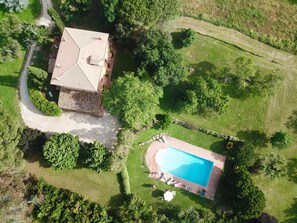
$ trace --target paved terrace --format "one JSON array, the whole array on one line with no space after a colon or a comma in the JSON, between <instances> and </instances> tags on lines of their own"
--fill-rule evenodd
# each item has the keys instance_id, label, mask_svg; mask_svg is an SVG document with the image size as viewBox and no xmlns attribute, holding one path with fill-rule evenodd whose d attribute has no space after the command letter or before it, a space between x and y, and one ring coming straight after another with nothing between
<instances>
[{"instance_id":1,"label":"paved terrace","mask_svg":"<svg viewBox=\"0 0 297 223\"><path fill-rule=\"evenodd\" d=\"M161 142L157 141L153 142L148 149L145 159L150 172L149 176L152 178L159 179L160 177L158 173L165 173L166 179L168 180L172 178L177 182L181 182L185 186L187 186L192 189L192 193L198 194L201 190L206 190L205 196L207 199L214 200L218 184L224 165L225 160L225 156L204 149L187 143L172 137L166 136L166 143ZM209 181L208 186L204 187L186 180L180 178L172 175L172 174L162 171L160 167L157 163L155 159L157 152L163 149L167 149L168 145L191 154L214 162L212 172ZM184 189L184 187L180 187Z\"/></svg>"}]
</instances>

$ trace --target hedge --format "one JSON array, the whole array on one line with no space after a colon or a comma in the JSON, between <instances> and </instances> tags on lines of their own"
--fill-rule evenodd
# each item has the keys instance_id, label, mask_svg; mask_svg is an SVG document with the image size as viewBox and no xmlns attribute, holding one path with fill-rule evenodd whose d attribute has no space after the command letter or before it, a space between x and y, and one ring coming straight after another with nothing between
<instances>
[{"instance_id":1,"label":"hedge","mask_svg":"<svg viewBox=\"0 0 297 223\"><path fill-rule=\"evenodd\" d=\"M122 180L122 184L124 192L126 195L131 194L130 182L129 178L129 174L127 170L127 167L125 167L120 173L121 178Z\"/></svg>"},{"instance_id":2,"label":"hedge","mask_svg":"<svg viewBox=\"0 0 297 223\"><path fill-rule=\"evenodd\" d=\"M65 26L59 15L55 9L53 8L49 8L48 11L49 14L54 21L60 32L62 34L65 27Z\"/></svg>"},{"instance_id":3,"label":"hedge","mask_svg":"<svg viewBox=\"0 0 297 223\"><path fill-rule=\"evenodd\" d=\"M29 96L32 102L35 106L38 109L45 114L51 116L60 116L62 113L63 112L61 108L58 107L56 103L52 101L48 101L39 90L33 89L29 89Z\"/></svg>"}]
</instances>

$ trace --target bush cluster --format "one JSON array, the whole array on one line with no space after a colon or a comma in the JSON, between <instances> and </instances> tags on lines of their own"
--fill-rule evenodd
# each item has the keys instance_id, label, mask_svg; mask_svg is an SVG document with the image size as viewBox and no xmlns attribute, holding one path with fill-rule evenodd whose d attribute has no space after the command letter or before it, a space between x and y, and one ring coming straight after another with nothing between
<instances>
[{"instance_id":1,"label":"bush cluster","mask_svg":"<svg viewBox=\"0 0 297 223\"><path fill-rule=\"evenodd\" d=\"M183 47L188 47L194 43L195 39L195 32L190 28L186 29L184 29L182 30L180 40L182 48Z\"/></svg>"},{"instance_id":2,"label":"bush cluster","mask_svg":"<svg viewBox=\"0 0 297 223\"><path fill-rule=\"evenodd\" d=\"M39 90L33 89L29 89L29 96L35 107L45 114L51 116L60 116L62 113L63 112L61 108L58 107L56 103L52 101L48 101L45 97Z\"/></svg>"},{"instance_id":3,"label":"bush cluster","mask_svg":"<svg viewBox=\"0 0 297 223\"><path fill-rule=\"evenodd\" d=\"M57 27L58 28L60 33L62 34L65 27L65 26L59 15L55 9L53 8L49 8L48 11L49 14L55 23Z\"/></svg>"},{"instance_id":4,"label":"bush cluster","mask_svg":"<svg viewBox=\"0 0 297 223\"><path fill-rule=\"evenodd\" d=\"M121 178L123 187L123 190L126 195L131 194L130 182L129 178L129 174L127 168L125 167L120 173Z\"/></svg>"}]
</instances>

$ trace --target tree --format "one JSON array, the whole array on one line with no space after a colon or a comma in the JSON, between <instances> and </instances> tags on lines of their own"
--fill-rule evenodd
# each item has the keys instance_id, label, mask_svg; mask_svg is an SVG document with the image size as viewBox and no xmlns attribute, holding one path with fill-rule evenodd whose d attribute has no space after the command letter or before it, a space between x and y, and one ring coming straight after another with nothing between
<instances>
[{"instance_id":1,"label":"tree","mask_svg":"<svg viewBox=\"0 0 297 223\"><path fill-rule=\"evenodd\" d=\"M158 222L158 218L157 213L153 210L152 206L147 205L144 201L140 199L140 197L134 195L130 195L128 199L124 204L120 206L118 210L117 215L120 221L121 222L125 223L126 222L131 222L146 223L144 222L156 223Z\"/></svg>"},{"instance_id":2,"label":"tree","mask_svg":"<svg viewBox=\"0 0 297 223\"><path fill-rule=\"evenodd\" d=\"M185 223L200 222L207 223L214 222L215 218L215 215L209 211L199 210L192 207L189 207L189 208L182 210L178 215L178 222Z\"/></svg>"},{"instance_id":3,"label":"tree","mask_svg":"<svg viewBox=\"0 0 297 223\"><path fill-rule=\"evenodd\" d=\"M104 103L107 109L118 115L124 126L134 129L139 129L147 125L151 125L155 118L155 116L158 110L159 100L163 94L161 89L152 85L149 81L140 81L139 78L134 76L135 73L129 72L124 74L124 76L117 79L110 90L103 92L104 98Z\"/></svg>"},{"instance_id":4,"label":"tree","mask_svg":"<svg viewBox=\"0 0 297 223\"><path fill-rule=\"evenodd\" d=\"M273 136L270 139L270 141L272 145L273 146L278 148L281 149L287 148L291 143L291 138L289 134L285 132L279 131L281 132L275 132Z\"/></svg>"},{"instance_id":5,"label":"tree","mask_svg":"<svg viewBox=\"0 0 297 223\"><path fill-rule=\"evenodd\" d=\"M255 222L260 223L278 223L278 221L275 217L270 215L266 213L262 213L260 217L258 218L257 218Z\"/></svg>"},{"instance_id":6,"label":"tree","mask_svg":"<svg viewBox=\"0 0 297 223\"><path fill-rule=\"evenodd\" d=\"M255 147L253 144L246 142L240 142L234 145L236 146L231 150L231 157L233 157L234 161L238 166L249 167L253 165L255 163L256 159Z\"/></svg>"},{"instance_id":7,"label":"tree","mask_svg":"<svg viewBox=\"0 0 297 223\"><path fill-rule=\"evenodd\" d=\"M37 86L40 89L46 90L46 85L45 83L49 76L47 72L39 68L32 66L28 66L29 74L33 76L32 79L32 80Z\"/></svg>"},{"instance_id":8,"label":"tree","mask_svg":"<svg viewBox=\"0 0 297 223\"><path fill-rule=\"evenodd\" d=\"M17 170L21 169L23 166L22 153L21 151L17 149L18 139L19 141L20 122L14 118L9 115L3 108L3 106L1 102L0 103L0 173L7 171L12 169Z\"/></svg>"},{"instance_id":9,"label":"tree","mask_svg":"<svg viewBox=\"0 0 297 223\"><path fill-rule=\"evenodd\" d=\"M270 153L260 157L260 167L264 172L267 176L269 176L273 178L285 176L287 172L287 160L283 157L277 154Z\"/></svg>"},{"instance_id":10,"label":"tree","mask_svg":"<svg viewBox=\"0 0 297 223\"><path fill-rule=\"evenodd\" d=\"M99 0L100 6L102 7L102 11L104 15L104 16L109 23L111 23L115 21L117 12L117 8L119 3L119 0Z\"/></svg>"},{"instance_id":11,"label":"tree","mask_svg":"<svg viewBox=\"0 0 297 223\"><path fill-rule=\"evenodd\" d=\"M4 63L13 61L13 60L21 57L21 46L17 40L11 38L7 38L7 39L3 41L0 45L3 45L1 46L0 47L0 63Z\"/></svg>"},{"instance_id":12,"label":"tree","mask_svg":"<svg viewBox=\"0 0 297 223\"><path fill-rule=\"evenodd\" d=\"M260 96L264 96L268 94L273 94L274 91L279 82L283 79L283 75L279 74L278 71L273 72L275 73L265 75L257 69L256 69L252 63L251 59L248 59L244 57L240 57L235 60L234 65L234 73L236 80L236 84L239 89L243 91L246 95L251 96L255 95Z\"/></svg>"},{"instance_id":13,"label":"tree","mask_svg":"<svg viewBox=\"0 0 297 223\"><path fill-rule=\"evenodd\" d=\"M158 122L159 127L163 129L163 130L168 128L171 123L172 123L172 119L170 115L168 114L158 114L157 113L156 118Z\"/></svg>"},{"instance_id":14,"label":"tree","mask_svg":"<svg viewBox=\"0 0 297 223\"><path fill-rule=\"evenodd\" d=\"M108 158L110 157L110 153L108 151L99 141L95 141L94 143L84 143L82 147L80 152L81 154L82 163L87 167L94 170L99 173L102 170L106 169L108 165Z\"/></svg>"},{"instance_id":15,"label":"tree","mask_svg":"<svg viewBox=\"0 0 297 223\"><path fill-rule=\"evenodd\" d=\"M46 142L43 148L43 154L46 161L53 167L57 170L66 169L70 169L74 168L77 164L77 160L79 153L80 146L79 144L78 137L76 136L72 136L71 134L61 133L57 133L49 138Z\"/></svg>"},{"instance_id":16,"label":"tree","mask_svg":"<svg viewBox=\"0 0 297 223\"><path fill-rule=\"evenodd\" d=\"M196 78L189 90L187 90L185 95L180 103L182 111L194 113L202 113L206 114L209 113L222 114L226 110L228 106L229 98L224 96L223 95L222 88L220 84L214 79L208 76L204 77L198 76L200 77ZM195 109L193 108L197 105Z\"/></svg>"},{"instance_id":17,"label":"tree","mask_svg":"<svg viewBox=\"0 0 297 223\"><path fill-rule=\"evenodd\" d=\"M36 129L32 129L28 127L27 127L22 131L20 139L17 146L24 154L24 158L27 158L34 153L43 151L42 150L42 148L46 140L45 134L42 132Z\"/></svg>"},{"instance_id":18,"label":"tree","mask_svg":"<svg viewBox=\"0 0 297 223\"><path fill-rule=\"evenodd\" d=\"M29 46L35 44L42 44L46 43L49 39L49 33L48 29L42 26L38 26L34 24L27 23L23 23L22 26L22 34L21 34L19 39L23 46Z\"/></svg>"},{"instance_id":19,"label":"tree","mask_svg":"<svg viewBox=\"0 0 297 223\"><path fill-rule=\"evenodd\" d=\"M63 33L65 26L63 22L60 17L60 16L57 11L53 8L49 8L48 11L48 13L51 17L55 23L61 35Z\"/></svg>"},{"instance_id":20,"label":"tree","mask_svg":"<svg viewBox=\"0 0 297 223\"><path fill-rule=\"evenodd\" d=\"M27 9L28 4L28 0L0 0L0 6L1 4L10 12L19 12L25 9L26 7Z\"/></svg>"},{"instance_id":21,"label":"tree","mask_svg":"<svg viewBox=\"0 0 297 223\"><path fill-rule=\"evenodd\" d=\"M85 13L87 10L89 0L62 0L60 8L66 21L70 21L71 22L79 20Z\"/></svg>"},{"instance_id":22,"label":"tree","mask_svg":"<svg viewBox=\"0 0 297 223\"><path fill-rule=\"evenodd\" d=\"M151 78L154 83L163 87L172 84L177 84L185 77L185 73L182 64L182 59L180 55L176 52L168 36L164 33L158 30L153 30L148 32L144 39L142 41L136 51L136 57L139 65L147 71L151 77Z\"/></svg>"},{"instance_id":23,"label":"tree","mask_svg":"<svg viewBox=\"0 0 297 223\"><path fill-rule=\"evenodd\" d=\"M190 28L186 29L184 29L182 30L180 38L182 48L183 47L188 47L194 43L195 39L195 32Z\"/></svg>"}]
</instances>

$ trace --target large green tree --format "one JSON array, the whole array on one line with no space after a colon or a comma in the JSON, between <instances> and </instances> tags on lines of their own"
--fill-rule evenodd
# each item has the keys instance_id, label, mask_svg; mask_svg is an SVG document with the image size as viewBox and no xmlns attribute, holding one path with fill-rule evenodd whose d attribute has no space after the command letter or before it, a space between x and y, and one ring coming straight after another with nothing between
<instances>
[{"instance_id":1,"label":"large green tree","mask_svg":"<svg viewBox=\"0 0 297 223\"><path fill-rule=\"evenodd\" d=\"M275 89L279 83L284 77L277 71L269 74L265 74L258 69L256 69L251 60L247 58L243 57L238 57L234 62L234 68L233 72L235 76L236 82L238 89L243 91L247 95L256 95L261 96L269 94L273 94Z\"/></svg>"},{"instance_id":2,"label":"large green tree","mask_svg":"<svg viewBox=\"0 0 297 223\"><path fill-rule=\"evenodd\" d=\"M89 2L89 0L61 0L61 3L60 8L64 17L66 20L71 22L75 21L79 21L81 18L81 16L83 16L87 10Z\"/></svg>"},{"instance_id":3,"label":"large green tree","mask_svg":"<svg viewBox=\"0 0 297 223\"><path fill-rule=\"evenodd\" d=\"M28 0L0 0L0 5L3 5L5 8L6 9L10 12L19 12L25 9L26 7L27 9L28 4Z\"/></svg>"},{"instance_id":4,"label":"large green tree","mask_svg":"<svg viewBox=\"0 0 297 223\"><path fill-rule=\"evenodd\" d=\"M236 144L232 150L231 149L230 155L234 160L235 163L239 166L248 167L252 166L255 162L256 161L256 157L255 146L250 143L246 142L238 142L240 143L236 143Z\"/></svg>"},{"instance_id":5,"label":"large green tree","mask_svg":"<svg viewBox=\"0 0 297 223\"><path fill-rule=\"evenodd\" d=\"M22 167L23 162L22 157L22 153L17 147L18 142L19 138L20 122L19 122L8 114L3 108L1 101L0 104L0 173L2 173L11 169L18 169Z\"/></svg>"},{"instance_id":6,"label":"large green tree","mask_svg":"<svg viewBox=\"0 0 297 223\"><path fill-rule=\"evenodd\" d=\"M277 154L270 153L268 154L262 155L260 158L260 166L261 168L267 176L269 176L273 178L285 176L287 172L287 161L284 157Z\"/></svg>"},{"instance_id":7,"label":"large green tree","mask_svg":"<svg viewBox=\"0 0 297 223\"><path fill-rule=\"evenodd\" d=\"M79 151L80 147L78 137L70 134L64 133L57 133L49 138L46 142L43 148L43 152L45 160L53 167L57 170L66 169L70 169L74 168L77 164L77 160L79 155Z\"/></svg>"},{"instance_id":8,"label":"large green tree","mask_svg":"<svg viewBox=\"0 0 297 223\"><path fill-rule=\"evenodd\" d=\"M223 95L222 88L218 81L208 76L204 77L198 76L191 84L190 89L186 90L184 95L181 97L180 104L180 110L189 113L205 113L203 114L213 113L220 114L224 112L228 107L229 98Z\"/></svg>"},{"instance_id":9,"label":"large green tree","mask_svg":"<svg viewBox=\"0 0 297 223\"><path fill-rule=\"evenodd\" d=\"M291 138L289 134L285 132L281 131L277 132L275 132L270 139L271 144L273 144L271 145L280 149L287 148L291 143Z\"/></svg>"},{"instance_id":10,"label":"large green tree","mask_svg":"<svg viewBox=\"0 0 297 223\"><path fill-rule=\"evenodd\" d=\"M99 173L102 170L106 169L108 165L108 160L110 156L110 154L106 148L98 141L93 142L95 143L84 143L80 151L82 163L87 167L94 170Z\"/></svg>"},{"instance_id":11,"label":"large green tree","mask_svg":"<svg viewBox=\"0 0 297 223\"><path fill-rule=\"evenodd\" d=\"M119 2L119 0L99 0L99 5L100 3L101 11L103 12L105 19L106 17L107 22L111 23L115 21L117 14L117 10Z\"/></svg>"},{"instance_id":12,"label":"large green tree","mask_svg":"<svg viewBox=\"0 0 297 223\"><path fill-rule=\"evenodd\" d=\"M147 81L141 81L138 77L134 76L134 73L129 72L124 74L124 76L120 77L114 82L112 87L110 90L103 92L104 97L104 101L105 107L113 113L118 115L124 126L134 129L139 129L144 126L152 124L158 111L159 100L163 94L161 89L155 86L151 83Z\"/></svg>"},{"instance_id":13,"label":"large green tree","mask_svg":"<svg viewBox=\"0 0 297 223\"><path fill-rule=\"evenodd\" d=\"M146 70L149 74L154 83L158 85L163 87L172 84L176 84L180 82L184 78L185 74L184 69L182 65L182 59L180 55L176 52L170 40L168 35L158 30L153 30L148 32L144 39L140 43L136 51L136 57L138 62L140 66Z\"/></svg>"}]
</instances>

